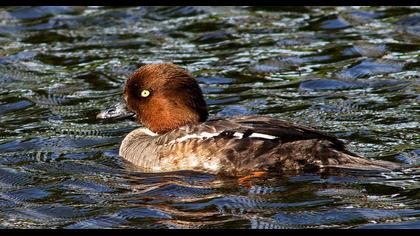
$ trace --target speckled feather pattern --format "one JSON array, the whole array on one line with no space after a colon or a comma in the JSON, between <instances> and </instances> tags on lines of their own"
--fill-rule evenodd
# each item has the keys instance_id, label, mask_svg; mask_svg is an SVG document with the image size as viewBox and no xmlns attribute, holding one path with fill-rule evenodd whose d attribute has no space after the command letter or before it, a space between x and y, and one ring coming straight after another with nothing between
<instances>
[{"instance_id":1,"label":"speckled feather pattern","mask_svg":"<svg viewBox=\"0 0 420 236\"><path fill-rule=\"evenodd\" d=\"M258 170L272 170L276 171L296 169L315 169L329 167L341 168L362 169L368 168L382 170L397 168L397 164L381 161L372 161L361 158L351 152L345 151L343 143L339 140L332 136L303 126L296 125L265 116L241 116L228 119L211 120L200 124L184 126L162 135L153 136L146 134L144 128L138 129L127 135L120 148L120 156L140 167L143 171L154 172L160 172L184 170L190 170L203 171L216 174L234 176L245 175ZM215 134L210 137L202 137L196 136L178 141L180 137L203 133ZM256 137L251 137L252 132L276 136L276 139L272 139ZM236 131L247 134L241 138L233 136Z\"/></svg>"}]
</instances>

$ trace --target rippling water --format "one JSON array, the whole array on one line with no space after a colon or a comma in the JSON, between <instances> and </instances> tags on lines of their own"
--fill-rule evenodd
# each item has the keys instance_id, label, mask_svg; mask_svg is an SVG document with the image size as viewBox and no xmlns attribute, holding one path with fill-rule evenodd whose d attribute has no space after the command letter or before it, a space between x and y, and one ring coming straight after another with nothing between
<instances>
[{"instance_id":1,"label":"rippling water","mask_svg":"<svg viewBox=\"0 0 420 236\"><path fill-rule=\"evenodd\" d=\"M0 10L0 228L320 228L420 228L419 139L420 7L128 7L7 7ZM249 186L239 185L236 179L221 179L205 173L183 172L152 174L142 173L118 158L119 145L125 135L139 126L132 121L98 120L96 114L121 98L124 81L139 65L161 61L177 63L196 76L203 90L213 117L253 114L263 114L307 125L330 132L347 141L351 150L371 158L405 163L406 167L399 172L383 174L315 173L288 173L268 176L251 180Z\"/></svg>"}]
</instances>

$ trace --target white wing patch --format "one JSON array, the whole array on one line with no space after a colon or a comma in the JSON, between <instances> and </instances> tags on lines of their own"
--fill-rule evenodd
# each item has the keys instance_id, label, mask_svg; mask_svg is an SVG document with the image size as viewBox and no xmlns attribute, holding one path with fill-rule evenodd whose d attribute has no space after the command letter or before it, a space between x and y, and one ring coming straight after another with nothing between
<instances>
[{"instance_id":1,"label":"white wing patch","mask_svg":"<svg viewBox=\"0 0 420 236\"><path fill-rule=\"evenodd\" d=\"M259 133L252 133L249 137L263 138L268 139L274 139L278 137L270 135Z\"/></svg>"},{"instance_id":2,"label":"white wing patch","mask_svg":"<svg viewBox=\"0 0 420 236\"><path fill-rule=\"evenodd\" d=\"M158 134L153 132L150 130L146 128L139 128L139 130L145 134L149 135L150 136L157 136Z\"/></svg>"},{"instance_id":3,"label":"white wing patch","mask_svg":"<svg viewBox=\"0 0 420 236\"><path fill-rule=\"evenodd\" d=\"M210 138L216 136L220 134L220 132L216 133L213 133L203 132L199 134L189 134L185 136L178 138L169 142L168 144L171 144L177 142L182 142L187 140L190 139L198 138L199 139Z\"/></svg>"},{"instance_id":4,"label":"white wing patch","mask_svg":"<svg viewBox=\"0 0 420 236\"><path fill-rule=\"evenodd\" d=\"M210 133L206 132L201 132L203 133L195 134L189 134L171 141L167 144L169 145L175 143L182 142L191 139L205 139L214 137L219 135L223 132ZM271 139L275 139L278 137L274 136L260 133L253 133L249 136L247 137L252 138L258 138ZM242 139L244 134L240 132L235 132L232 136L236 138L234 139Z\"/></svg>"},{"instance_id":5,"label":"white wing patch","mask_svg":"<svg viewBox=\"0 0 420 236\"><path fill-rule=\"evenodd\" d=\"M274 139L278 137L270 135L259 133L253 133L249 136L247 137L252 138L259 138L270 139ZM232 135L239 138L240 139L244 138L243 137L243 133L237 132L236 132Z\"/></svg>"}]
</instances>

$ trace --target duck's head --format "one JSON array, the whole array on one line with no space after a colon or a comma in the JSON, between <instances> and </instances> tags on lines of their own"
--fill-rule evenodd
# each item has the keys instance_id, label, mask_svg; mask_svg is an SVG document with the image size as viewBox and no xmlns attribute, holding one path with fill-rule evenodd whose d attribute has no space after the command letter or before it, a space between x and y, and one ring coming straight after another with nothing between
<instances>
[{"instance_id":1,"label":"duck's head","mask_svg":"<svg viewBox=\"0 0 420 236\"><path fill-rule=\"evenodd\" d=\"M161 134L177 128L184 125L204 122L208 116L207 106L200 88L196 80L187 72L183 69L173 64L168 64L149 64L141 67L128 78L125 85L123 97L127 106L128 110L136 114L138 123L140 123L153 132Z\"/></svg>"}]
</instances>

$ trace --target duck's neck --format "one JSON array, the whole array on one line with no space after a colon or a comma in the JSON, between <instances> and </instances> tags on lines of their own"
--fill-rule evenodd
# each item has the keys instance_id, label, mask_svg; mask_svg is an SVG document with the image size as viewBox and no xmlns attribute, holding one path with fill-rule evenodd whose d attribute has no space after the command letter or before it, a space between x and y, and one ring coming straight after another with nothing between
<instances>
[{"instance_id":1,"label":"duck's neck","mask_svg":"<svg viewBox=\"0 0 420 236\"><path fill-rule=\"evenodd\" d=\"M200 123L200 116L196 113L185 107L174 106L170 106L165 102L163 103L158 100L154 102L155 106L150 107L146 110L142 110L139 116L138 122L141 123L150 130L155 133L162 134L178 128L182 126L192 124L196 124Z\"/></svg>"}]
</instances>

